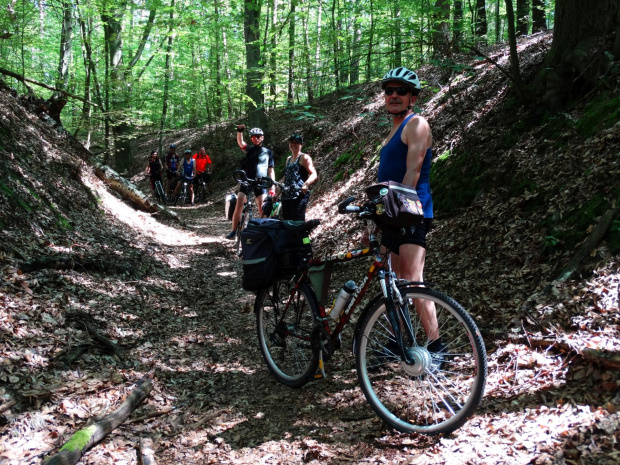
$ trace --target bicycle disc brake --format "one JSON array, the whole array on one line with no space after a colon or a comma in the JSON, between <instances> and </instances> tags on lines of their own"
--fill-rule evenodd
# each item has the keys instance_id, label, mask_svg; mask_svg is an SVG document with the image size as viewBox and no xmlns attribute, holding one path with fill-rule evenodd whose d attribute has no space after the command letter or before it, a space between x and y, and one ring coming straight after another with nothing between
<instances>
[{"instance_id":1,"label":"bicycle disc brake","mask_svg":"<svg viewBox=\"0 0 620 465\"><path fill-rule=\"evenodd\" d=\"M315 325L311 334L311 344L313 351L322 351L324 361L328 361L334 353L334 347L332 342L331 335L328 333L323 324L319 322Z\"/></svg>"}]
</instances>

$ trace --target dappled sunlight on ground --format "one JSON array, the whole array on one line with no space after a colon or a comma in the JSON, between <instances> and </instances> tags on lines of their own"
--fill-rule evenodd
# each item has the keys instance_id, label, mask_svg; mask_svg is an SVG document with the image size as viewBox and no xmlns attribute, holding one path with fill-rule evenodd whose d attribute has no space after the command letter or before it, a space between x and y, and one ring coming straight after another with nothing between
<instances>
[{"instance_id":1,"label":"dappled sunlight on ground","mask_svg":"<svg viewBox=\"0 0 620 465\"><path fill-rule=\"evenodd\" d=\"M145 212L138 211L114 195L99 181L83 176L84 184L92 190L101 200L101 204L105 211L112 215L135 230L149 236L163 245L172 246L191 246L203 244L218 243L221 239L214 237L201 235L194 232L184 231L179 228L171 227L161 223L150 214Z\"/></svg>"}]
</instances>

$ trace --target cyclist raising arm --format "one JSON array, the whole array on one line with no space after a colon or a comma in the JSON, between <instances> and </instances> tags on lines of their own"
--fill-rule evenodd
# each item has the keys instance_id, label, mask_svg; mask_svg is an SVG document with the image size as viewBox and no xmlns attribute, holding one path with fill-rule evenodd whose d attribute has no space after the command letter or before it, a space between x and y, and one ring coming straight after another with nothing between
<instances>
[{"instance_id":1,"label":"cyclist raising arm","mask_svg":"<svg viewBox=\"0 0 620 465\"><path fill-rule=\"evenodd\" d=\"M275 175L273 155L272 151L262 146L264 135L262 129L258 128L254 128L249 131L252 144L249 145L244 142L243 137L244 125L237 125L237 142L241 150L245 152L245 157L242 163L242 168L246 173L247 177L251 179L256 179L267 176L275 181ZM236 230L241 217L243 206L249 193L249 188L242 186L239 191L232 222L232 231L226 235L226 239L234 239L236 235ZM258 209L259 217L262 217L262 209L263 199L268 189L260 188L255 188L254 192ZM275 195L275 188L272 186L269 193L271 196Z\"/></svg>"}]
</instances>

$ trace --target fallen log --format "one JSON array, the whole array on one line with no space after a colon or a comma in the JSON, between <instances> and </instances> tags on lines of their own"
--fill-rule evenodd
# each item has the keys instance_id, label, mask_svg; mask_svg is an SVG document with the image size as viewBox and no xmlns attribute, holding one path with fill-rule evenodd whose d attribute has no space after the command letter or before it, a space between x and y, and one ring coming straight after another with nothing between
<instances>
[{"instance_id":1,"label":"fallen log","mask_svg":"<svg viewBox=\"0 0 620 465\"><path fill-rule=\"evenodd\" d=\"M145 438L140 440L139 445L139 452L138 463L141 465L156 465L155 456L154 458L153 442L150 438Z\"/></svg>"},{"instance_id":2,"label":"fallen log","mask_svg":"<svg viewBox=\"0 0 620 465\"><path fill-rule=\"evenodd\" d=\"M95 165L95 175L105 183L109 187L120 194L124 198L129 201L143 211L154 214L156 213L174 220L179 221L178 215L163 206L153 202L132 183L121 176L115 171L107 165Z\"/></svg>"},{"instance_id":3,"label":"fallen log","mask_svg":"<svg viewBox=\"0 0 620 465\"><path fill-rule=\"evenodd\" d=\"M148 395L154 386L150 380L141 380L134 390L121 406L102 420L75 433L61 448L58 453L45 461L45 465L74 465L81 459L84 454L122 423L123 423L130 413L136 409Z\"/></svg>"}]
</instances>

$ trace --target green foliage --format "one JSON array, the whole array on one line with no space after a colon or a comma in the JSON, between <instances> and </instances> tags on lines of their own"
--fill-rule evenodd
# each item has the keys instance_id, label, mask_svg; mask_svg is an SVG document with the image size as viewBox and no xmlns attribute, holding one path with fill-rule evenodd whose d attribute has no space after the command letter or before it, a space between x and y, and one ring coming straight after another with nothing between
<instances>
[{"instance_id":1,"label":"green foliage","mask_svg":"<svg viewBox=\"0 0 620 465\"><path fill-rule=\"evenodd\" d=\"M603 92L587 103L584 108L583 115L576 124L576 128L584 137L588 137L600 130L611 126L620 119L620 96L614 96L608 92Z\"/></svg>"},{"instance_id":2,"label":"green foliage","mask_svg":"<svg viewBox=\"0 0 620 465\"><path fill-rule=\"evenodd\" d=\"M355 144L347 150L339 157L334 161L334 167L337 168L343 166L353 165L351 167L359 167L363 162L363 157L364 153L361 144Z\"/></svg>"},{"instance_id":3,"label":"green foliage","mask_svg":"<svg viewBox=\"0 0 620 465\"><path fill-rule=\"evenodd\" d=\"M302 106L292 106L284 110L284 112L294 116L296 121L302 120L307 121L313 121L325 118L321 115L315 114L308 111L314 108L309 105L304 105Z\"/></svg>"}]
</instances>

